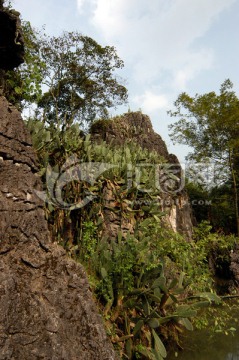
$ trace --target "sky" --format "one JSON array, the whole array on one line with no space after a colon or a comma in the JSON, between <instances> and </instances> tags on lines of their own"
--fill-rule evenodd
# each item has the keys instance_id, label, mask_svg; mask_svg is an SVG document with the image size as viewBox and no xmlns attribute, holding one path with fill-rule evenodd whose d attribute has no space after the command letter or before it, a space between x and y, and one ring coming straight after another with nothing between
<instances>
[{"instance_id":1,"label":"sky","mask_svg":"<svg viewBox=\"0 0 239 360\"><path fill-rule=\"evenodd\" d=\"M155 131L161 135L171 153L175 153L182 162L189 149L185 146L173 145L169 137L168 125L177 120L167 114L168 110L174 109L173 105L179 94L184 91L193 97L196 93L202 94L212 91L218 92L222 83L228 78L233 82L235 91L239 96L239 0L40 0L11 0L12 6L21 13L23 19L30 21L33 26L40 28L45 25L46 34L59 36L63 31L78 31L93 38L101 45L110 45L115 47L119 56L124 62L124 68L117 74L122 77L129 92L129 100L127 105L117 109L117 113L140 110L150 116Z\"/></svg>"}]
</instances>

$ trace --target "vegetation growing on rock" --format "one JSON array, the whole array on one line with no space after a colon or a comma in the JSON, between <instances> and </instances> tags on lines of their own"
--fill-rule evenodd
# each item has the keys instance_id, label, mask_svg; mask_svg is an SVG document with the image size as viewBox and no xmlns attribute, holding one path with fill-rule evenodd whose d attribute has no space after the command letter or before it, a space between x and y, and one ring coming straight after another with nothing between
<instances>
[{"instance_id":1,"label":"vegetation growing on rock","mask_svg":"<svg viewBox=\"0 0 239 360\"><path fill-rule=\"evenodd\" d=\"M167 355L166 348L174 343L180 346L180 334L185 328L192 331L193 323L199 327L204 321L202 315L197 316L199 310L212 304L216 306L223 301L217 294L234 294L238 288L238 258L233 254L238 248L238 239L232 234L213 233L210 224L204 221L195 230L190 239L184 235L192 225L188 202L186 208L188 219L178 228L177 219L184 216L182 200L188 200L185 190L180 188L182 171L175 156L169 154L160 136L154 133L149 118L139 112L126 114L111 120L107 119L107 109L126 100L127 90L113 77L113 71L123 65L113 48L100 46L94 40L76 33L67 33L58 38L40 38L27 23L26 28L30 29L26 65L17 73L7 72L8 95L16 102L34 103L37 107L35 114L26 121L37 154L45 192L37 192L46 201L45 212L52 238L64 247L75 262L81 262L87 271L93 293L104 317L106 328L118 354L124 359L164 359ZM201 107L196 107L201 100L209 101L207 97L192 99L184 94L179 99L176 105L196 106L195 112L201 122ZM190 123L185 120L182 129L176 124L175 136L190 134L190 141L196 140ZM237 101L228 89L227 81L222 89L221 98L231 96L237 110ZM215 279L224 276L226 271L228 279L227 286L219 289ZM191 184L191 193L207 194L207 189L198 189L195 184ZM208 220L208 211L200 212L199 220ZM32 64L38 56L41 65L37 70ZM85 122L91 126L91 136L85 132ZM41 87L47 80L48 89L43 95ZM163 177L155 180L155 168ZM37 52L36 43L43 47L41 54ZM32 72L29 82L25 81L27 72ZM217 97L211 93L217 111ZM170 223L170 217L176 219L176 227ZM173 206L164 206L165 202L170 200ZM216 327L223 332L223 322ZM232 154L237 155L235 141ZM77 52L72 52L72 44L76 45ZM215 150L216 139L209 150ZM203 135L207 136L207 128L203 127ZM232 171L238 157L234 157ZM173 160L173 172L169 171Z\"/></svg>"}]
</instances>

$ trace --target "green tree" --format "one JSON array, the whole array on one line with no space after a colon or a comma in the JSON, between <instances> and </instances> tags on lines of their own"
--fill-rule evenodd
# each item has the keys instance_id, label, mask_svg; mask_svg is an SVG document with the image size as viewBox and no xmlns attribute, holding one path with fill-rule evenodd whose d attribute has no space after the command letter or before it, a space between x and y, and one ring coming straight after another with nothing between
<instances>
[{"instance_id":1,"label":"green tree","mask_svg":"<svg viewBox=\"0 0 239 360\"><path fill-rule=\"evenodd\" d=\"M189 154L188 158L198 161L212 161L219 171L217 180L224 183L229 181L234 193L234 199L235 213L237 225L237 232L239 236L239 206L238 191L239 169L238 165L239 159L239 100L234 91L232 82L228 78L221 86L219 95L214 92L210 92L202 95L196 94L193 98L185 93L180 94L175 103L176 111L168 111L171 116L180 118L180 120L170 126L171 132L171 138L176 142L188 145L193 148L193 152Z\"/></svg>"},{"instance_id":2,"label":"green tree","mask_svg":"<svg viewBox=\"0 0 239 360\"><path fill-rule=\"evenodd\" d=\"M127 88L121 84L122 80L115 75L115 70L122 68L124 64L118 56L114 47L110 46L103 47L94 40L77 32L64 32L62 36L56 37L49 37L44 32L34 29L29 22L22 21L22 26L25 48L25 63L15 70L7 72L5 93L9 100L20 108L28 108L32 103L36 107L39 118L43 118L45 123L64 129L76 122L81 125L90 124L98 117L106 118L110 108L123 104L127 101Z\"/></svg>"},{"instance_id":3,"label":"green tree","mask_svg":"<svg viewBox=\"0 0 239 360\"><path fill-rule=\"evenodd\" d=\"M69 126L73 123L77 122L83 125L92 123L98 116L103 117L107 117L109 108L122 104L127 101L127 90L118 80L114 73L115 70L123 67L123 62L118 56L114 47L109 46L103 47L90 37L84 36L77 32L64 32L62 36L58 37L43 37L41 40L41 57L46 66L43 83L48 88L38 103L39 108L43 110L44 119L49 123L55 123L58 127Z\"/></svg>"}]
</instances>

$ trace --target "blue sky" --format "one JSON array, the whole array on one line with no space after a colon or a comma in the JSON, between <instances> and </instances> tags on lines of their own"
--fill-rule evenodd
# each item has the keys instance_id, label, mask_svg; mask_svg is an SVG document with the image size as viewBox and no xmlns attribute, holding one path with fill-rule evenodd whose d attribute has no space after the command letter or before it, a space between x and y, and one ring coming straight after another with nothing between
<instances>
[{"instance_id":1,"label":"blue sky","mask_svg":"<svg viewBox=\"0 0 239 360\"><path fill-rule=\"evenodd\" d=\"M167 110L173 109L173 103L181 92L185 91L192 96L210 91L218 91L222 82L228 77L234 84L234 89L239 95L239 43L238 39L239 31L239 0L40 0L13 0L12 4L15 9L21 12L23 19L30 20L33 26L37 27L46 26L46 32L53 35L59 35L64 30L68 31L77 30L84 34L92 37L102 45L113 45L124 62L126 67L118 74L125 79L129 94L129 104L117 110L121 113L126 112L129 108L133 111L141 110L151 117L154 128L164 139L170 151L176 154L182 162L187 152L186 147L178 146L173 146L168 136L168 125L174 121L167 114Z\"/></svg>"}]
</instances>

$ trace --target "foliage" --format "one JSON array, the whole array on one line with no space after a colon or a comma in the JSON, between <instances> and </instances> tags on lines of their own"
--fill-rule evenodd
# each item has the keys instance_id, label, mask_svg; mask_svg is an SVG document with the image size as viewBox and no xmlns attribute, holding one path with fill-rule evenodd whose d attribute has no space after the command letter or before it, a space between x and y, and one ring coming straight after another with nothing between
<instances>
[{"instance_id":1,"label":"foliage","mask_svg":"<svg viewBox=\"0 0 239 360\"><path fill-rule=\"evenodd\" d=\"M187 181L185 187L190 200L190 202L192 207L193 215L195 218L197 223L199 223L204 220L209 220L209 213L210 209L209 205L211 204L211 199L209 195L209 191L202 186L198 184L191 182ZM207 201L208 203L205 202Z\"/></svg>"},{"instance_id":2,"label":"foliage","mask_svg":"<svg viewBox=\"0 0 239 360\"><path fill-rule=\"evenodd\" d=\"M212 227L209 222L203 221L195 230L194 239L196 246L197 246L204 252L205 256L209 261L210 257L213 264L211 264L212 270L214 274L225 279L230 279L229 269L230 263L230 255L231 251L233 251L238 240L234 235L228 235L226 236L221 233L216 233L211 231Z\"/></svg>"},{"instance_id":3,"label":"foliage","mask_svg":"<svg viewBox=\"0 0 239 360\"><path fill-rule=\"evenodd\" d=\"M39 39L41 32L33 28L30 23L26 21L22 21L22 28L24 41L25 55L24 57L25 61L22 65L13 71L6 71L5 95L11 103L21 109L29 107L33 103L37 103L42 95L42 88L43 74L45 70L46 65L40 57L40 41Z\"/></svg>"},{"instance_id":4,"label":"foliage","mask_svg":"<svg viewBox=\"0 0 239 360\"><path fill-rule=\"evenodd\" d=\"M197 223L201 223L203 221L210 221L213 231L223 233L227 235L231 234L235 234L237 231L236 226L236 222L235 211L232 205L234 201L234 194L232 189L230 183L227 182L219 186L215 186L209 189L199 184L191 182L187 182L185 187L187 191L190 201L195 219Z\"/></svg>"},{"instance_id":5,"label":"foliage","mask_svg":"<svg viewBox=\"0 0 239 360\"><path fill-rule=\"evenodd\" d=\"M57 127L63 126L68 127L77 121L79 124L92 123L97 116L108 117L108 109L125 102L127 98L127 90L117 79L114 74L115 70L123 67L123 62L118 56L114 47L109 46L103 47L90 37L84 36L77 32L64 32L62 36L56 37L41 37L41 58L46 65L44 75L43 84L47 86L47 90L38 103L39 108L43 110L44 121L51 123L55 123Z\"/></svg>"},{"instance_id":6,"label":"foliage","mask_svg":"<svg viewBox=\"0 0 239 360\"><path fill-rule=\"evenodd\" d=\"M30 105L34 105L36 113L39 119L60 129L62 127L66 128L76 122L82 126L91 123L99 116L107 118L109 109L127 102L127 90L114 73L118 69L123 68L123 62L118 56L114 47L110 46L101 46L94 40L77 32L65 32L59 37L49 37L42 31L34 29L29 22L23 21L22 26L25 49L25 62L16 71L7 71L5 93L9 100L19 107L28 109Z\"/></svg>"},{"instance_id":7,"label":"foliage","mask_svg":"<svg viewBox=\"0 0 239 360\"><path fill-rule=\"evenodd\" d=\"M172 139L177 142L191 146L195 151L188 156L197 161L205 161L210 160L217 170L217 175L214 170L214 181L226 182L230 182L234 195L235 219L236 217L237 232L239 235L238 186L238 179L239 175L238 170L238 152L239 144L238 140L239 128L239 100L232 89L233 85L230 80L225 80L221 86L219 96L214 92L209 93L192 97L185 93L180 94L175 103L176 111L169 111L171 116L180 118L180 120L170 126Z\"/></svg>"},{"instance_id":8,"label":"foliage","mask_svg":"<svg viewBox=\"0 0 239 360\"><path fill-rule=\"evenodd\" d=\"M221 86L219 96L214 91L203 95L198 95L191 97L185 93L180 94L175 103L176 111L170 111L169 115L182 118L174 124L170 125L171 135L174 141L191 146L195 152L189 155L195 159L209 158L219 162L228 161L228 152L237 146L237 136L239 125L237 120L239 109L239 100L232 89L233 85L230 80L226 80ZM182 112L183 108L186 111Z\"/></svg>"},{"instance_id":9,"label":"foliage","mask_svg":"<svg viewBox=\"0 0 239 360\"><path fill-rule=\"evenodd\" d=\"M166 255L161 246L164 242L164 238L155 235L149 240L147 236L148 224L153 227L153 216L151 222L141 228L141 239L128 234L125 238L119 232L117 241L104 239L99 239L91 258L91 262L86 262L85 266L91 274L94 273L92 285L103 309L107 327L113 342L120 353L121 358L128 359L136 358L161 359L166 357L165 341L173 340L179 342L178 335L184 327L192 331L192 325L189 318L196 316L198 310L212 303L220 303L220 298L211 292L197 292L192 293L189 289L189 283L185 273L180 266L176 266ZM178 237L167 229L168 236L173 238L169 247L175 249ZM182 260L178 251L175 251L175 260L179 265ZM162 229L165 235L167 230ZM190 280L196 281L196 277Z\"/></svg>"},{"instance_id":10,"label":"foliage","mask_svg":"<svg viewBox=\"0 0 239 360\"><path fill-rule=\"evenodd\" d=\"M230 183L225 183L220 186L217 186L211 189L209 195L211 202L209 217L211 223L215 231L222 232L225 234L234 234L237 232L235 211L232 205L234 202L234 193Z\"/></svg>"}]
</instances>

